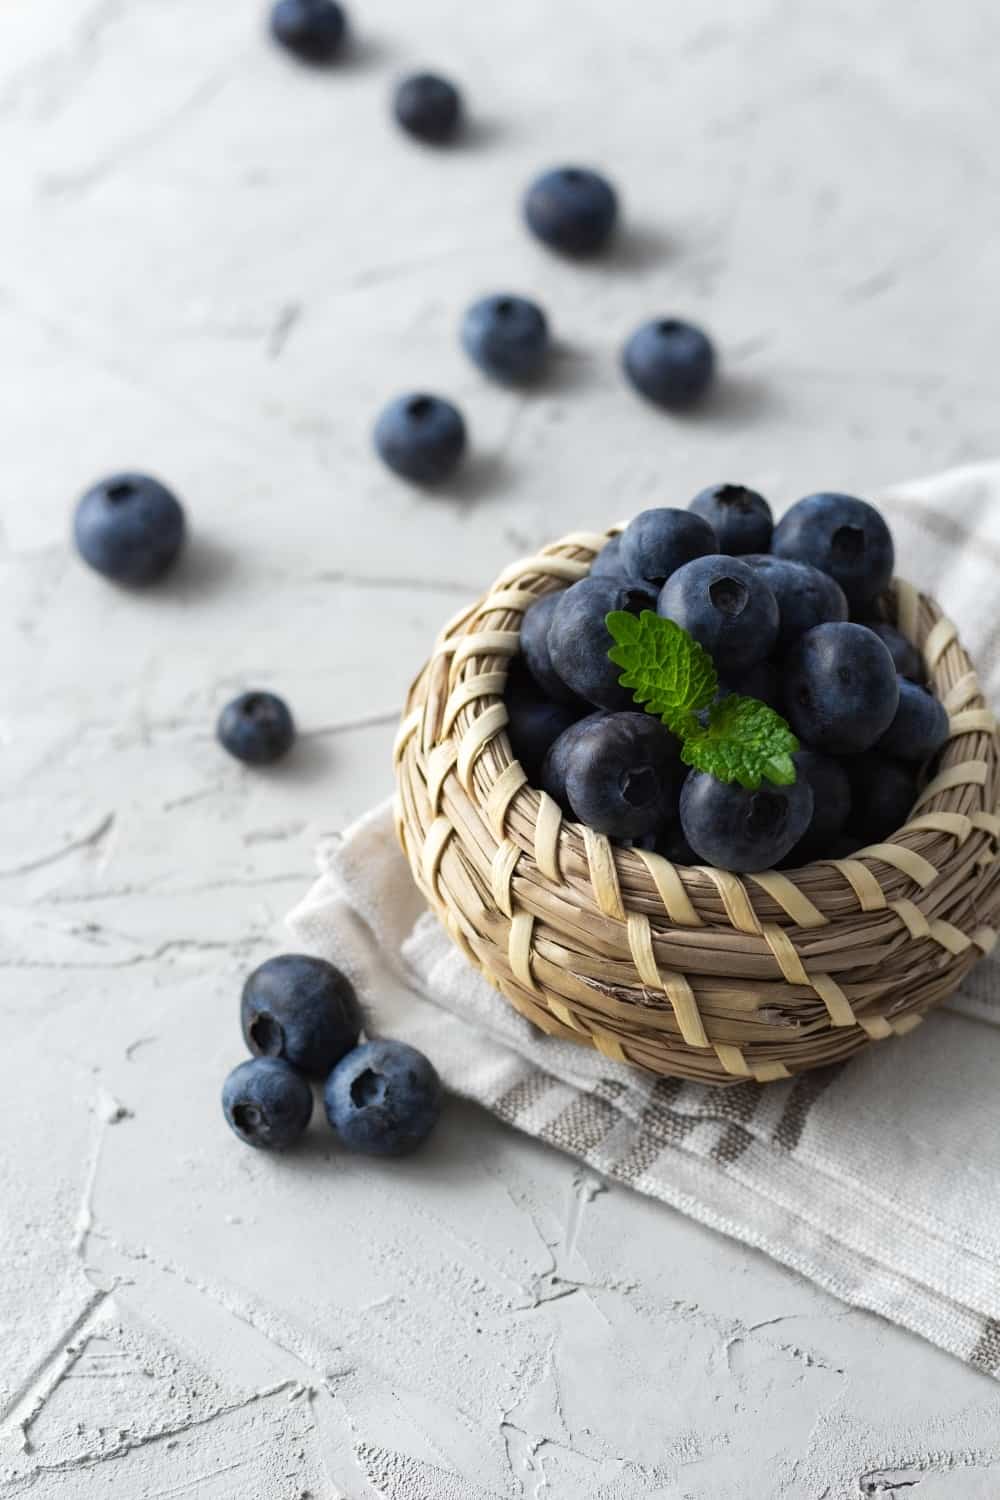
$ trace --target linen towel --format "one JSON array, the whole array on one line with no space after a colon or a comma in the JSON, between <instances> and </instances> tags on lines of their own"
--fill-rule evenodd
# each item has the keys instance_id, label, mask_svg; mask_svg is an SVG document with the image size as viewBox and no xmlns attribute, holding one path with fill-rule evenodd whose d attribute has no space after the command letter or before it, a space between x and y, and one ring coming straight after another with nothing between
<instances>
[{"instance_id":1,"label":"linen towel","mask_svg":"<svg viewBox=\"0 0 1000 1500\"><path fill-rule=\"evenodd\" d=\"M778 1084L745 1083L724 1089L649 1077L592 1050L540 1034L472 969L425 907L397 845L388 800L342 835L325 838L319 852L320 878L288 920L298 943L343 965L371 1007L372 1030L409 1041L431 1055L448 1088L485 1106L503 1120L584 1160L590 1166L776 1258L850 1303L876 1312L1000 1378L1000 959L983 959L955 997L910 1036L871 1046L850 1062ZM879 500L895 532L898 571L935 596L956 622L994 704L1000 684L1000 470L1000 464L969 467L892 491Z\"/></svg>"}]
</instances>

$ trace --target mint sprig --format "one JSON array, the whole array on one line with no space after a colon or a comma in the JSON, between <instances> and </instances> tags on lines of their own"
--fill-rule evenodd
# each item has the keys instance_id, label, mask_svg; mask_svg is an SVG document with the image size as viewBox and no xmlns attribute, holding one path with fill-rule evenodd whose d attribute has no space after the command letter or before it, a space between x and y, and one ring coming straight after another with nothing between
<instances>
[{"instance_id":1,"label":"mint sprig","mask_svg":"<svg viewBox=\"0 0 1000 1500\"><path fill-rule=\"evenodd\" d=\"M736 782L748 790L757 790L764 779L781 786L794 783L797 775L791 756L800 747L786 720L763 702L734 694L718 699L719 679L712 657L697 641L674 622L647 610L637 616L618 610L606 616L606 625L616 644L607 652L611 661L624 669L618 681L632 691L636 702L658 718L682 741L681 756L684 763L726 782Z\"/></svg>"}]
</instances>

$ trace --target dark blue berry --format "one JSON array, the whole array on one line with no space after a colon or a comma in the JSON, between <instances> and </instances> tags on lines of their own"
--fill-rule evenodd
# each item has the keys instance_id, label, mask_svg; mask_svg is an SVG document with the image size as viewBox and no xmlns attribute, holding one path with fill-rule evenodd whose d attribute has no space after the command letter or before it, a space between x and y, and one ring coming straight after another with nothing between
<instances>
[{"instance_id":1,"label":"dark blue berry","mask_svg":"<svg viewBox=\"0 0 1000 1500\"><path fill-rule=\"evenodd\" d=\"M399 397L383 410L375 426L374 441L377 452L390 469L402 477L419 484L434 484L442 482L452 474L462 457L466 446L465 422L457 408L445 399L429 394L416 393Z\"/></svg>"},{"instance_id":2,"label":"dark blue berry","mask_svg":"<svg viewBox=\"0 0 1000 1500\"><path fill-rule=\"evenodd\" d=\"M813 812L813 793L807 777L801 776L791 786L777 786L764 782L758 791L749 791L735 784L720 782L706 772L690 771L681 791L680 814L684 835L701 860L717 868L744 873L770 869L783 859L807 831Z\"/></svg>"},{"instance_id":3,"label":"dark blue berry","mask_svg":"<svg viewBox=\"0 0 1000 1500\"><path fill-rule=\"evenodd\" d=\"M341 48L346 30L346 18L342 7L333 0L276 0L271 13L271 32L278 42L301 59L313 63L324 63L333 59Z\"/></svg>"},{"instance_id":4,"label":"dark blue berry","mask_svg":"<svg viewBox=\"0 0 1000 1500\"><path fill-rule=\"evenodd\" d=\"M567 166L548 171L536 179L528 189L523 205L526 221L532 232L549 247L566 254L581 255L595 253L606 244L615 226L618 210L616 194L610 183L597 172L574 166Z\"/></svg>"},{"instance_id":5,"label":"dark blue berry","mask_svg":"<svg viewBox=\"0 0 1000 1500\"><path fill-rule=\"evenodd\" d=\"M463 321L461 335L463 346L474 363L496 380L507 383L529 382L539 375L545 364L549 349L549 334L547 321L540 307L528 299L510 294L500 294L482 298L469 308Z\"/></svg>"},{"instance_id":6,"label":"dark blue berry","mask_svg":"<svg viewBox=\"0 0 1000 1500\"><path fill-rule=\"evenodd\" d=\"M657 608L659 615L672 620L708 650L721 676L730 681L768 656L777 638L779 615L777 601L761 575L733 556L715 555L694 559L673 573L660 592Z\"/></svg>"},{"instance_id":7,"label":"dark blue berry","mask_svg":"<svg viewBox=\"0 0 1000 1500\"><path fill-rule=\"evenodd\" d=\"M799 867L815 859L829 855L849 818L852 802L849 778L842 764L833 758L808 749L801 749L792 756L799 777L809 782L813 795L813 814L805 833L782 862L787 867Z\"/></svg>"},{"instance_id":8,"label":"dark blue berry","mask_svg":"<svg viewBox=\"0 0 1000 1500\"><path fill-rule=\"evenodd\" d=\"M240 695L223 709L217 724L217 739L231 755L247 764L262 765L275 762L287 753L295 739L295 727L289 710L283 700L270 692L252 691Z\"/></svg>"},{"instance_id":9,"label":"dark blue berry","mask_svg":"<svg viewBox=\"0 0 1000 1500\"><path fill-rule=\"evenodd\" d=\"M426 143L441 144L453 138L459 127L462 114L461 94L450 81L438 75L424 72L408 76L399 82L394 93L393 108L397 123L410 134Z\"/></svg>"},{"instance_id":10,"label":"dark blue berry","mask_svg":"<svg viewBox=\"0 0 1000 1500\"><path fill-rule=\"evenodd\" d=\"M415 1150L429 1134L439 1117L443 1093L437 1072L425 1055L407 1044L393 1041L374 1041L358 1047L339 1062L329 1076L324 1091L325 1110L330 1124L349 1149L377 1156L401 1156Z\"/></svg>"},{"instance_id":11,"label":"dark blue berry","mask_svg":"<svg viewBox=\"0 0 1000 1500\"><path fill-rule=\"evenodd\" d=\"M864 612L887 589L893 575L894 549L891 533L879 512L866 501L840 493L816 493L798 501L779 522L774 533L771 549L776 556L810 564L833 577L841 586L853 611Z\"/></svg>"},{"instance_id":12,"label":"dark blue berry","mask_svg":"<svg viewBox=\"0 0 1000 1500\"><path fill-rule=\"evenodd\" d=\"M626 712L588 718L583 727L560 753L560 772L564 777L565 797L575 817L597 832L619 839L637 839L656 834L676 816L681 775L678 743L660 721L642 712Z\"/></svg>"},{"instance_id":13,"label":"dark blue berry","mask_svg":"<svg viewBox=\"0 0 1000 1500\"><path fill-rule=\"evenodd\" d=\"M856 754L873 746L889 728L899 704L899 683L889 651L882 641L865 627L852 623L839 622L815 626L794 643L784 661L785 709L793 730L809 747L835 754Z\"/></svg>"},{"instance_id":14,"label":"dark blue berry","mask_svg":"<svg viewBox=\"0 0 1000 1500\"><path fill-rule=\"evenodd\" d=\"M770 546L773 529L773 520L770 505L759 493L740 485L725 483L705 488L690 501L689 509L710 522L718 538L720 552L732 555L767 552Z\"/></svg>"},{"instance_id":15,"label":"dark blue berry","mask_svg":"<svg viewBox=\"0 0 1000 1500\"><path fill-rule=\"evenodd\" d=\"M656 508L643 511L633 519L622 534L621 557L624 572L630 577L647 579L658 590L678 568L696 558L720 553L718 538L710 523L689 511L671 508Z\"/></svg>"},{"instance_id":16,"label":"dark blue berry","mask_svg":"<svg viewBox=\"0 0 1000 1500\"><path fill-rule=\"evenodd\" d=\"M78 552L90 566L112 580L133 586L155 582L172 566L180 551L185 535L184 511L175 496L157 480L141 473L121 473L106 478L87 491L77 504L74 520L74 535Z\"/></svg>"},{"instance_id":17,"label":"dark blue berry","mask_svg":"<svg viewBox=\"0 0 1000 1500\"><path fill-rule=\"evenodd\" d=\"M525 612L522 621L520 640L524 663L541 692L556 703L581 709L585 707L579 698L562 680L552 664L548 636L553 616L561 595L560 590L542 597Z\"/></svg>"},{"instance_id":18,"label":"dark blue berry","mask_svg":"<svg viewBox=\"0 0 1000 1500\"><path fill-rule=\"evenodd\" d=\"M544 695L522 661L516 658L509 670L505 701L508 717L507 732L515 758L522 764L533 785L537 785L544 759L552 743L586 711L586 706L576 699L576 707L553 701Z\"/></svg>"},{"instance_id":19,"label":"dark blue berry","mask_svg":"<svg viewBox=\"0 0 1000 1500\"><path fill-rule=\"evenodd\" d=\"M782 651L806 631L821 623L847 621L849 612L848 603L839 585L827 574L812 566L775 557L769 554L747 554L742 559L747 565L760 572L776 597L779 609L778 649Z\"/></svg>"},{"instance_id":20,"label":"dark blue berry","mask_svg":"<svg viewBox=\"0 0 1000 1500\"><path fill-rule=\"evenodd\" d=\"M687 841L680 822L670 824L660 835L656 842L655 851L676 865L698 865L699 857Z\"/></svg>"},{"instance_id":21,"label":"dark blue berry","mask_svg":"<svg viewBox=\"0 0 1000 1500\"><path fill-rule=\"evenodd\" d=\"M712 343L700 328L677 318L662 318L643 324L630 336L623 353L623 367L630 382L639 393L656 404L669 409L684 409L702 396L712 381L716 360Z\"/></svg>"},{"instance_id":22,"label":"dark blue berry","mask_svg":"<svg viewBox=\"0 0 1000 1500\"><path fill-rule=\"evenodd\" d=\"M592 565L590 576L595 577L607 576L620 577L624 576L624 566L621 560L622 535L618 534L610 539L603 549L597 554Z\"/></svg>"},{"instance_id":23,"label":"dark blue berry","mask_svg":"<svg viewBox=\"0 0 1000 1500\"><path fill-rule=\"evenodd\" d=\"M639 615L644 609L655 610L657 593L641 580L619 580L612 577L591 577L586 577L558 596L548 633L548 644L553 668L570 689L587 702L609 710L625 710L634 706L633 693L619 685L622 669L610 661L607 653L614 643L604 622L608 613L621 610Z\"/></svg>"},{"instance_id":24,"label":"dark blue berry","mask_svg":"<svg viewBox=\"0 0 1000 1500\"><path fill-rule=\"evenodd\" d=\"M323 959L297 954L284 954L267 960L250 974L244 985L241 1002L241 1025L245 1042L254 1055L282 1058L306 1074L325 1077L337 1061L356 1045L362 1026L361 1012L353 986L342 972Z\"/></svg>"},{"instance_id":25,"label":"dark blue berry","mask_svg":"<svg viewBox=\"0 0 1000 1500\"><path fill-rule=\"evenodd\" d=\"M900 695L898 708L891 724L878 743L878 749L885 754L909 761L922 762L937 754L948 739L950 726L949 715L943 704L924 686L899 676Z\"/></svg>"},{"instance_id":26,"label":"dark blue berry","mask_svg":"<svg viewBox=\"0 0 1000 1500\"><path fill-rule=\"evenodd\" d=\"M898 831L908 822L918 795L918 779L913 767L872 750L847 762L852 794L852 808L848 828L857 848L885 841Z\"/></svg>"},{"instance_id":27,"label":"dark blue berry","mask_svg":"<svg viewBox=\"0 0 1000 1500\"><path fill-rule=\"evenodd\" d=\"M887 623L879 621L865 621L866 626L879 636L890 650L898 674L920 684L926 682L927 676L925 665L919 649L895 627Z\"/></svg>"},{"instance_id":28,"label":"dark blue berry","mask_svg":"<svg viewBox=\"0 0 1000 1500\"><path fill-rule=\"evenodd\" d=\"M258 1148L281 1149L290 1145L305 1132L312 1114L313 1096L308 1082L287 1062L277 1057L257 1057L236 1066L224 1082L222 1097L223 1109L227 1122L244 1143Z\"/></svg>"},{"instance_id":29,"label":"dark blue berry","mask_svg":"<svg viewBox=\"0 0 1000 1500\"><path fill-rule=\"evenodd\" d=\"M570 764L578 741L590 734L593 724L609 716L602 711L597 711L578 721L563 732L550 748L543 763L540 778L540 786L562 809L569 817L574 815L568 800L566 781Z\"/></svg>"}]
</instances>

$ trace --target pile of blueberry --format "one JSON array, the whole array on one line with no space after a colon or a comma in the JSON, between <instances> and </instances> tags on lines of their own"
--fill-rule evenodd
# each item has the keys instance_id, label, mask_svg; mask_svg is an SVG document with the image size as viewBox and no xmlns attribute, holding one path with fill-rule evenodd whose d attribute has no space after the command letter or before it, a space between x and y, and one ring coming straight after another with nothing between
<instances>
[{"instance_id":1,"label":"pile of blueberry","mask_svg":"<svg viewBox=\"0 0 1000 1500\"><path fill-rule=\"evenodd\" d=\"M224 1083L222 1099L226 1120L243 1143L259 1148L282 1149L294 1143L307 1130L313 1111L312 1080L322 1082L324 1110L329 1124L346 1148L374 1156L402 1156L416 1149L433 1129L441 1110L441 1084L434 1067L422 1053L405 1043L387 1040L360 1042L364 1019L353 986L343 973L322 959L288 953L266 961L247 978L241 997L242 1035L253 1057L234 1068Z\"/></svg>"},{"instance_id":2,"label":"pile of blueberry","mask_svg":"<svg viewBox=\"0 0 1000 1500\"><path fill-rule=\"evenodd\" d=\"M511 664L506 694L511 746L534 784L550 793L567 815L616 840L661 853L674 862L749 872L842 856L885 839L907 821L924 773L948 739L949 715L928 687L921 655L886 617L885 596L895 565L892 536L880 512L863 500L837 493L812 494L793 505L776 527L764 497L740 485L722 484L703 491L684 509L645 510L601 552L587 578L538 600L523 616L520 655ZM612 612L649 610L676 622L711 654L725 693L760 699L785 716L799 740L795 783L748 789L684 767L678 741L660 721L639 710L607 653L613 644L605 619Z\"/></svg>"}]
</instances>

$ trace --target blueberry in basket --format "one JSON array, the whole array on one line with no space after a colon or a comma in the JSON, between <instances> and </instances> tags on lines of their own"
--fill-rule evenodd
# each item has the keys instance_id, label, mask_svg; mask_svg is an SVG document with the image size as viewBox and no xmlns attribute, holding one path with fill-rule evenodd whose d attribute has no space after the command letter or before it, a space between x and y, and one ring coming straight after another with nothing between
<instances>
[{"instance_id":1,"label":"blueberry in basket","mask_svg":"<svg viewBox=\"0 0 1000 1500\"><path fill-rule=\"evenodd\" d=\"M921 675L921 656L886 615L885 590L892 572L893 541L879 513L866 502L844 495L816 495L799 502L774 529L767 501L742 485L725 484L702 490L688 509L661 507L642 512L598 554L591 575L534 603L522 617L521 654L511 666L506 696L511 744L531 780L572 819L624 845L740 873L801 867L886 838L904 824L924 778L949 736L949 715L931 689L902 672ZM870 627L848 618L852 606L867 611Z\"/></svg>"}]
</instances>

